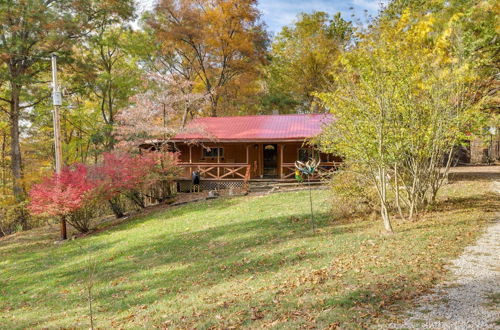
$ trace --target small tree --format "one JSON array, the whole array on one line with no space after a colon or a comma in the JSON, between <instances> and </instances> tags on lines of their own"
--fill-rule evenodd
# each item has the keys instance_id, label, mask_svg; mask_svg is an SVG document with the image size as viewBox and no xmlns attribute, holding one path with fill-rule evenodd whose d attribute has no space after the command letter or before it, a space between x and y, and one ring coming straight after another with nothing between
<instances>
[{"instance_id":1,"label":"small tree","mask_svg":"<svg viewBox=\"0 0 500 330\"><path fill-rule=\"evenodd\" d=\"M33 214L47 216L52 216L67 220L73 227L82 232L87 232L89 229L89 218L79 221L74 218L73 221L68 220L68 216L72 213L77 211L92 199L92 191L96 186L87 178L87 166L80 164L71 167L67 167L63 169L60 175L55 174L38 184L34 185L30 192L30 202L29 209Z\"/></svg>"},{"instance_id":2,"label":"small tree","mask_svg":"<svg viewBox=\"0 0 500 330\"><path fill-rule=\"evenodd\" d=\"M119 142L118 147L123 150L133 150L143 143L148 140L161 140L165 141L185 126L189 116L194 116L196 109L202 108L207 101L207 97L200 93L193 92L193 83L179 76L155 73L147 75L145 83L148 87L146 92L138 94L130 99L131 105L119 111L117 118L119 125L115 131L115 137Z\"/></svg>"},{"instance_id":3,"label":"small tree","mask_svg":"<svg viewBox=\"0 0 500 330\"><path fill-rule=\"evenodd\" d=\"M151 157L137 156L119 152L103 153L103 161L97 164L90 169L90 177L96 188L96 195L100 198L109 202L112 210L117 217L124 217L124 211L119 202L119 198L122 194L129 198L136 204L141 207L145 206L138 194L138 189L147 181L152 170L155 165L155 159Z\"/></svg>"},{"instance_id":4,"label":"small tree","mask_svg":"<svg viewBox=\"0 0 500 330\"><path fill-rule=\"evenodd\" d=\"M143 191L150 191L152 194L147 196L161 203L173 195L171 183L173 178L180 174L181 170L177 165L179 158L179 154L165 151L158 152L151 152L143 156L153 159L154 165L149 175L149 178L142 187Z\"/></svg>"},{"instance_id":5,"label":"small tree","mask_svg":"<svg viewBox=\"0 0 500 330\"><path fill-rule=\"evenodd\" d=\"M358 169L368 176L377 190L380 202L380 213L387 231L392 232L389 210L391 203L389 191L393 188L396 204L403 218L400 200L407 209L409 218L428 201L433 201L449 169L453 148L463 137L464 131L470 129L470 122L476 111L472 105L476 100L472 86L474 75L469 63L461 61L459 50L460 41L449 40L453 34L449 30L434 40L428 38L429 27L432 23L432 16L414 25L405 13L397 23L381 21L379 27L366 36L353 51L343 56L335 80L337 88L330 92L319 95L337 119L323 133L322 145L328 151L337 153L350 162L356 164ZM448 162L442 164L447 155Z\"/></svg>"}]
</instances>

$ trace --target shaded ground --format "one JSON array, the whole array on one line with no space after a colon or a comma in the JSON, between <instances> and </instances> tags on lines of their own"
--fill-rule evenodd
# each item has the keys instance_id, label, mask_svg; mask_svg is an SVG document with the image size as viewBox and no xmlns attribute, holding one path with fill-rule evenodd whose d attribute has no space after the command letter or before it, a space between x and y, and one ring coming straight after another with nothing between
<instances>
[{"instance_id":1,"label":"shaded ground","mask_svg":"<svg viewBox=\"0 0 500 330\"><path fill-rule=\"evenodd\" d=\"M468 166L452 167L450 170L449 179L452 181L475 180L500 180L500 166L489 166L486 165L482 166Z\"/></svg>"},{"instance_id":2,"label":"shaded ground","mask_svg":"<svg viewBox=\"0 0 500 330\"><path fill-rule=\"evenodd\" d=\"M349 221L332 221L328 191L314 191L317 228L316 234L311 229L307 191L206 201L163 210L132 219L109 230L62 244L53 244L58 235L55 225L52 231L40 229L0 239L0 328L88 328L89 322L85 285L88 257L98 264L94 282L95 317L98 328L147 328L158 327L191 328L269 327L274 328L336 327L351 328L372 326L388 310L401 310L443 278L446 261L460 254L464 246L474 241L499 207L498 198L488 191L486 182L462 182L448 185L434 210L422 216L418 222L395 222L395 235L384 235L381 222L362 218Z\"/></svg>"}]
</instances>

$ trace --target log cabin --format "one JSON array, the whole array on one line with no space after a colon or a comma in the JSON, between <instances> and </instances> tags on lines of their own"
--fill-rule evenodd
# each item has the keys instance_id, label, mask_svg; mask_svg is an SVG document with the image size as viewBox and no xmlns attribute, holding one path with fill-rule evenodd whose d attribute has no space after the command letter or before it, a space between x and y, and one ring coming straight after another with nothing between
<instances>
[{"instance_id":1,"label":"log cabin","mask_svg":"<svg viewBox=\"0 0 500 330\"><path fill-rule=\"evenodd\" d=\"M329 123L332 119L331 115L319 114L293 114L289 115L264 115L225 117L212 117L196 118L189 123L185 132L176 135L169 141L180 154L180 166L184 169L180 179L189 182L193 171L199 171L205 189L214 189L214 187L224 187L239 186L244 182L255 180L263 180L290 181L295 180L294 176L295 168L294 164L296 160L306 161L312 157L321 159L321 169L330 169L336 167L341 160L337 157L317 151L309 141L321 133L322 126Z\"/></svg>"}]
</instances>

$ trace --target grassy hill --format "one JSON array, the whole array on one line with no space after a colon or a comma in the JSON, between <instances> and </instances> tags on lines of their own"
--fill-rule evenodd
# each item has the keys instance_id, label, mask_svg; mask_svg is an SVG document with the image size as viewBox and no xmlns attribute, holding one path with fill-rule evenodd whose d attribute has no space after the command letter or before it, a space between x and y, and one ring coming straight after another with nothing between
<instances>
[{"instance_id":1,"label":"grassy hill","mask_svg":"<svg viewBox=\"0 0 500 330\"><path fill-rule=\"evenodd\" d=\"M396 235L383 235L380 221L371 219L333 220L330 211L329 191L314 191L318 230L314 234L308 221L308 196L306 192L294 192L260 196L221 199L170 208L133 219L112 229L62 244L54 244L58 229L43 228L0 239L0 328L29 328L90 327L85 287L86 273L89 258L97 263L94 287L95 323L100 328L200 327L283 327L339 325L356 328L376 322L383 311L401 309L412 297L423 292L444 276L443 266L446 260L456 255L479 234L482 226L493 218L499 203L485 182L466 182L447 186L438 206L417 222L395 224Z\"/></svg>"}]
</instances>

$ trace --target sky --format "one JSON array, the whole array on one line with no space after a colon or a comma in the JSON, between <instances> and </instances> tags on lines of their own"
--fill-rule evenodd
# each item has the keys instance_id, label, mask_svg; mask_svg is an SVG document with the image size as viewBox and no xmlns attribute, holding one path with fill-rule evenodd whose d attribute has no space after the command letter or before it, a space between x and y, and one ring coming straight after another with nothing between
<instances>
[{"instance_id":1,"label":"sky","mask_svg":"<svg viewBox=\"0 0 500 330\"><path fill-rule=\"evenodd\" d=\"M353 13L359 18L363 19L365 15L365 11L370 15L375 16L380 6L380 1L374 0L259 0L259 7L263 14L263 19L268 27L269 31L275 34L279 32L283 26L292 24L299 13L303 12L310 13L314 11L323 11L332 15L339 11L345 20L352 20L351 16Z\"/></svg>"},{"instance_id":2,"label":"sky","mask_svg":"<svg viewBox=\"0 0 500 330\"><path fill-rule=\"evenodd\" d=\"M365 11L370 15L375 16L381 5L381 0L259 0L259 7L263 14L262 18L271 33L276 34L280 31L283 26L292 24L299 13L303 12L310 13L314 11L323 11L332 15L340 11L344 19L348 20L352 20L353 11L358 18L364 19L365 15ZM150 9L155 0L138 0L140 11ZM387 2L387 0L382 0L382 2Z\"/></svg>"}]
</instances>

